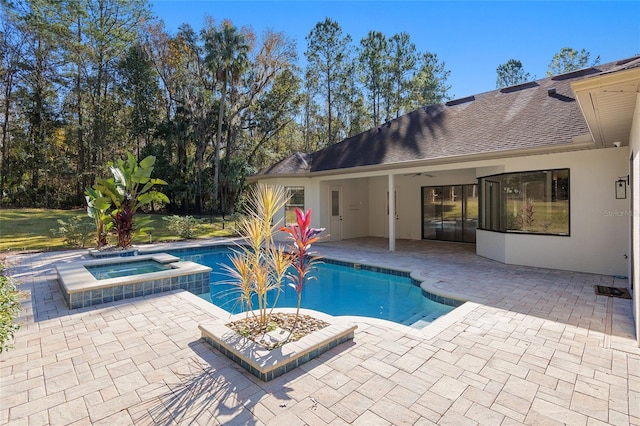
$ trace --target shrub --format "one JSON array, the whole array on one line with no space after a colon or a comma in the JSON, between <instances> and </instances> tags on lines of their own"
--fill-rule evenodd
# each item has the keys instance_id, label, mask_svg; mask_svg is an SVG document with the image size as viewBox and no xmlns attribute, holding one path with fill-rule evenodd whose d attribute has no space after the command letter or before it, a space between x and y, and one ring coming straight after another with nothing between
<instances>
[{"instance_id":1,"label":"shrub","mask_svg":"<svg viewBox=\"0 0 640 426\"><path fill-rule=\"evenodd\" d=\"M163 217L163 220L167 221L167 227L170 231L174 232L179 235L183 239L190 239L195 238L196 233L198 232L200 228L202 223L202 219L197 219L192 216L182 216L174 215L167 217Z\"/></svg>"},{"instance_id":2,"label":"shrub","mask_svg":"<svg viewBox=\"0 0 640 426\"><path fill-rule=\"evenodd\" d=\"M49 231L55 236L59 236L63 237L66 244L70 246L76 246L85 247L87 241L93 232L94 226L93 224L87 222L83 216L77 216L71 218L67 221L60 219L56 220L60 226L56 229L54 228Z\"/></svg>"},{"instance_id":3,"label":"shrub","mask_svg":"<svg viewBox=\"0 0 640 426\"><path fill-rule=\"evenodd\" d=\"M20 325L15 322L15 320L22 308L19 300L23 297L23 293L17 289L15 280L11 277L5 275L5 266L0 262L0 353L11 348L7 342L13 338L15 332L19 329Z\"/></svg>"}]
</instances>

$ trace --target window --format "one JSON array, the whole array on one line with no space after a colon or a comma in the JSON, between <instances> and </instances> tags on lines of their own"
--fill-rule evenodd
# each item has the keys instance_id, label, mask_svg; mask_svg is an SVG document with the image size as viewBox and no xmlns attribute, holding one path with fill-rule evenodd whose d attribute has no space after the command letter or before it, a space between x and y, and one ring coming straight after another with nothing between
<instances>
[{"instance_id":1,"label":"window","mask_svg":"<svg viewBox=\"0 0 640 426\"><path fill-rule=\"evenodd\" d=\"M504 174L480 178L481 229L494 231L560 235L569 235L569 169L536 171Z\"/></svg>"},{"instance_id":2,"label":"window","mask_svg":"<svg viewBox=\"0 0 640 426\"><path fill-rule=\"evenodd\" d=\"M304 187L300 186L301 187L286 187L287 194L290 198L285 207L285 225L293 224L297 223L295 212L295 208L299 208L300 210L304 212Z\"/></svg>"}]
</instances>

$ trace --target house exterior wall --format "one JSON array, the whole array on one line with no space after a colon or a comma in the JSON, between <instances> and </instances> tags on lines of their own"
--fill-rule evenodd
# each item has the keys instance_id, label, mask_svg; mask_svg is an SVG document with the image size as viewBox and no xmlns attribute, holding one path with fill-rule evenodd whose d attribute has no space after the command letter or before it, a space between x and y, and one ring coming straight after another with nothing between
<instances>
[{"instance_id":1,"label":"house exterior wall","mask_svg":"<svg viewBox=\"0 0 640 426\"><path fill-rule=\"evenodd\" d=\"M627 275L628 267L628 233L627 200L615 200L615 182L619 176L626 175L627 165L626 152L622 149L611 148L602 150L591 150L517 158L505 161L505 172L566 168L570 168L570 236L555 236L505 233L502 240L489 231L478 231L476 248L479 255L511 264L588 272L612 275Z\"/></svg>"},{"instance_id":2,"label":"house exterior wall","mask_svg":"<svg viewBox=\"0 0 640 426\"><path fill-rule=\"evenodd\" d=\"M477 183L475 167L474 169L465 168L458 170L452 170L436 171L433 175L410 173L399 174L395 176L396 196L396 237L402 239L412 239L417 240L422 238L421 222L422 224L421 188L431 186L473 184ZM377 237L388 237L387 199L388 183L387 176L370 178L369 196L370 202L369 208L370 214L369 235Z\"/></svg>"},{"instance_id":3,"label":"house exterior wall","mask_svg":"<svg viewBox=\"0 0 640 426\"><path fill-rule=\"evenodd\" d=\"M478 177L502 173L565 168L570 168L570 236L557 236L477 231L476 251L479 255L505 263L624 276L629 274L630 241L629 222L629 200L615 200L615 181L628 173L628 151L624 149L608 148L451 164L417 169L423 173L417 175L410 170L394 170L397 202L396 238L418 240L422 238L421 187L430 186L477 183ZM369 236L388 237L387 197L388 191L388 175L382 171L367 176L362 174L353 179L335 177L282 179L269 179L268 182L285 186L305 186L305 208L313 208L312 226L330 228L330 206L329 191L331 187L341 187L343 204L343 239Z\"/></svg>"},{"instance_id":4,"label":"house exterior wall","mask_svg":"<svg viewBox=\"0 0 640 426\"><path fill-rule=\"evenodd\" d=\"M464 163L453 167L464 167L457 170L451 170L452 165L448 165L449 170L436 170L419 175L400 173L396 174L397 207L396 238L418 240L422 238L421 197L421 187L428 186L467 184L477 183L478 177L502 173L561 168L570 168L570 236L539 235L477 231L476 251L479 255L505 263L615 275L628 275L629 235L628 200L615 200L614 184L618 177L627 174L627 152L623 149L610 148L602 150L590 150ZM388 224L386 204L388 180L386 176L369 177L369 236L388 237Z\"/></svg>"},{"instance_id":5,"label":"house exterior wall","mask_svg":"<svg viewBox=\"0 0 640 426\"><path fill-rule=\"evenodd\" d=\"M368 227L369 221L369 183L368 178L359 178L357 179L343 179L326 181L320 182L320 192L322 217L322 227L329 229L330 213L330 190L333 188L339 188L342 192L342 238L346 239L353 238L364 237L369 235L369 231Z\"/></svg>"},{"instance_id":6,"label":"house exterior wall","mask_svg":"<svg viewBox=\"0 0 640 426\"><path fill-rule=\"evenodd\" d=\"M323 218L323 213L320 207L321 203L319 186L319 181L316 179L302 178L278 178L264 181L263 183L269 185L276 185L285 187L298 186L305 188L304 205L305 211L312 208L312 215L311 226L316 228L324 226L326 225L320 225L327 222L327 212L325 212ZM277 232L274 239L281 241L287 239L287 234L283 232ZM278 221L284 219L284 209L282 209L277 216Z\"/></svg>"},{"instance_id":7,"label":"house exterior wall","mask_svg":"<svg viewBox=\"0 0 640 426\"><path fill-rule=\"evenodd\" d=\"M636 97L636 103L629 142L629 154L632 160L631 164L634 170L630 170L633 180L631 183L630 188L633 193L632 197L633 203L630 207L630 211L633 217L631 233L634 237L631 240L630 245L633 255L631 256L633 264L633 268L629 267L629 274L633 273L633 276L629 275L633 284L632 296L636 335L636 340L640 343L640 93ZM631 217L627 218L631 221Z\"/></svg>"},{"instance_id":8,"label":"house exterior wall","mask_svg":"<svg viewBox=\"0 0 640 426\"><path fill-rule=\"evenodd\" d=\"M387 199L388 180L387 176L377 176L369 178L369 186L368 190L369 198L369 203L368 207L369 211L369 236L376 237L385 237L385 231L388 227L388 223L386 211Z\"/></svg>"}]
</instances>

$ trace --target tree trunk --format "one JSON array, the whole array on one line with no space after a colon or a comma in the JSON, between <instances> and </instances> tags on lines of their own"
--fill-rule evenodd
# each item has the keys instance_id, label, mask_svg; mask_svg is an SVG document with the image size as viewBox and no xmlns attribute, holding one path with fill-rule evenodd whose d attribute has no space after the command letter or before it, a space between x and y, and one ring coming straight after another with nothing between
<instances>
[{"instance_id":1,"label":"tree trunk","mask_svg":"<svg viewBox=\"0 0 640 426\"><path fill-rule=\"evenodd\" d=\"M85 150L83 124L84 126L82 105L81 74L81 69L80 58L77 58L77 69L75 89L76 93L78 127L77 136L78 159L77 161L76 168L78 179L76 189L76 193L77 201L80 202L83 198L84 191L88 184L85 173L85 163L86 159L85 154ZM77 42L79 47L82 40L81 25L80 18L78 18Z\"/></svg>"},{"instance_id":2,"label":"tree trunk","mask_svg":"<svg viewBox=\"0 0 640 426\"><path fill-rule=\"evenodd\" d=\"M327 74L327 92L328 96L327 97L328 119L328 132L327 145L333 145L332 130L332 114L331 91L331 80L329 72Z\"/></svg>"},{"instance_id":3,"label":"tree trunk","mask_svg":"<svg viewBox=\"0 0 640 426\"><path fill-rule=\"evenodd\" d=\"M0 206L4 205L3 204L6 180L7 168L6 164L8 159L9 146L8 127L10 111L12 87L13 85L13 70L8 70L9 74L6 81L4 97L5 101L4 110L4 119L2 127L2 162L0 166Z\"/></svg>"},{"instance_id":4,"label":"tree trunk","mask_svg":"<svg viewBox=\"0 0 640 426\"><path fill-rule=\"evenodd\" d=\"M214 180L212 201L214 211L217 207L219 186L220 153L222 129L222 122L224 114L224 109L226 93L226 89L227 79L225 74L222 82L223 84L219 109L217 130L214 160Z\"/></svg>"}]
</instances>

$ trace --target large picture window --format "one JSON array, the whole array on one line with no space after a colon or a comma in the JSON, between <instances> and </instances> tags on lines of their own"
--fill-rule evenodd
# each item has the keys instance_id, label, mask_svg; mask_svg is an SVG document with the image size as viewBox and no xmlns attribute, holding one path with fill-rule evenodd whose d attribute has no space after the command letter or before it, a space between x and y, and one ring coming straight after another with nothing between
<instances>
[{"instance_id":1,"label":"large picture window","mask_svg":"<svg viewBox=\"0 0 640 426\"><path fill-rule=\"evenodd\" d=\"M511 173L485 177L479 179L481 215L480 220L480 229L504 232L513 232L558 235L569 235L569 169L549 170Z\"/></svg>"},{"instance_id":2,"label":"large picture window","mask_svg":"<svg viewBox=\"0 0 640 426\"><path fill-rule=\"evenodd\" d=\"M298 208L304 212L304 187L300 186L294 187L286 187L287 195L290 197L289 200L285 206L285 224L288 225L297 223L295 212L295 208Z\"/></svg>"}]
</instances>

